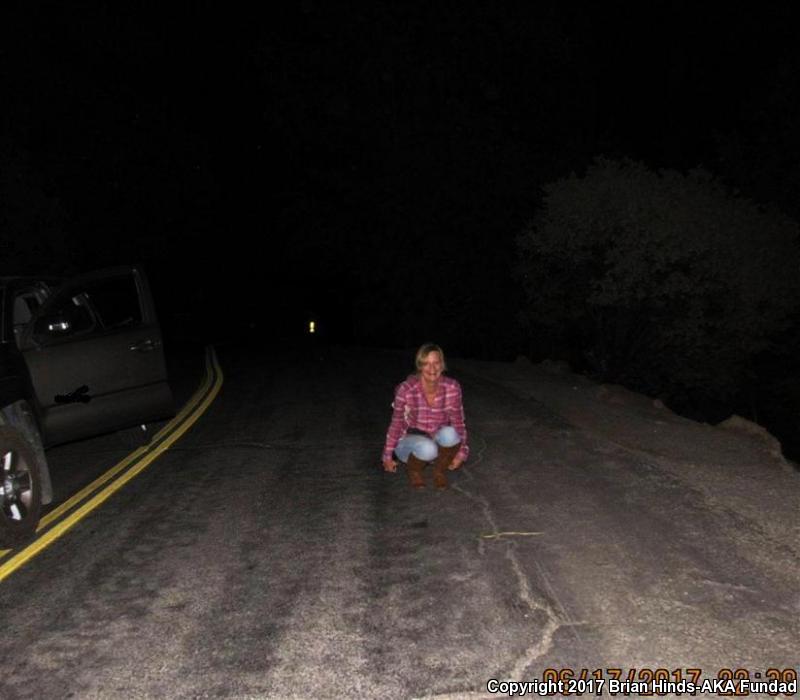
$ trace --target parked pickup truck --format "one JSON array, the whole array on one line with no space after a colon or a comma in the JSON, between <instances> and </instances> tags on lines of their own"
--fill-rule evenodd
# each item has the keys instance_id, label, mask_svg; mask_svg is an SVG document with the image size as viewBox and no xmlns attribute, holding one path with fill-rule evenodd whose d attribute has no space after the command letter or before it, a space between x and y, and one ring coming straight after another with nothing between
<instances>
[{"instance_id":1,"label":"parked pickup truck","mask_svg":"<svg viewBox=\"0 0 800 700\"><path fill-rule=\"evenodd\" d=\"M136 425L174 415L173 398L168 382L161 334L146 276L139 267L118 267L66 280L47 278L0 277L0 481L0 546L14 547L28 540L35 532L43 505L52 502L53 494L45 447Z\"/></svg>"}]
</instances>

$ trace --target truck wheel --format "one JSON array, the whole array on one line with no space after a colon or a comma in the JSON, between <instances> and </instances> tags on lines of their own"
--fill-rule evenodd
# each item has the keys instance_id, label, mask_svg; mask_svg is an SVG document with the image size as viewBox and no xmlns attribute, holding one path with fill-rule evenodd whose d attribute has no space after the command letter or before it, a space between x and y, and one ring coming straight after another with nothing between
<instances>
[{"instance_id":1,"label":"truck wheel","mask_svg":"<svg viewBox=\"0 0 800 700\"><path fill-rule=\"evenodd\" d=\"M41 509L41 485L34 451L18 429L8 426L0 426L0 546L11 547L23 543L33 535L39 521Z\"/></svg>"}]
</instances>

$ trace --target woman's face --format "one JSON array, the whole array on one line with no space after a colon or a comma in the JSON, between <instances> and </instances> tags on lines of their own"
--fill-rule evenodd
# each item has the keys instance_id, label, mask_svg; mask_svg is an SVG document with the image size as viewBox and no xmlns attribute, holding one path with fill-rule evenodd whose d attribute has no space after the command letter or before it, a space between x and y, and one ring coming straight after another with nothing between
<instances>
[{"instance_id":1,"label":"woman's face","mask_svg":"<svg viewBox=\"0 0 800 700\"><path fill-rule=\"evenodd\" d=\"M422 358L421 375L426 382L434 382L438 380L442 374L443 366L442 360L440 355L438 352L432 351Z\"/></svg>"}]
</instances>

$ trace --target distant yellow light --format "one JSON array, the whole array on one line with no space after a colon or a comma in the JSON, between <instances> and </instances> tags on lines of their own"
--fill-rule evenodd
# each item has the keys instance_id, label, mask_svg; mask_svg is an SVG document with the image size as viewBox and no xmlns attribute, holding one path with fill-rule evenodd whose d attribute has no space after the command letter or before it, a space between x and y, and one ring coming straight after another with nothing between
<instances>
[{"instance_id":1,"label":"distant yellow light","mask_svg":"<svg viewBox=\"0 0 800 700\"><path fill-rule=\"evenodd\" d=\"M316 330L315 321L310 321L309 324L309 333L311 334L315 333Z\"/></svg>"}]
</instances>

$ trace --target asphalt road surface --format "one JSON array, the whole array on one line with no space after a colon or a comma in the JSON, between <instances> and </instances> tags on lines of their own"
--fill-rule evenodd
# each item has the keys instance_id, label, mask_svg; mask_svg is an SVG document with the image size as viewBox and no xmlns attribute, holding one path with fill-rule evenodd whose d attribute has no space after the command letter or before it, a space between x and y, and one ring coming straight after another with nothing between
<instances>
[{"instance_id":1,"label":"asphalt road surface","mask_svg":"<svg viewBox=\"0 0 800 700\"><path fill-rule=\"evenodd\" d=\"M178 444L96 511L0 585L2 621L0 698L339 698L486 697L489 679L538 680L546 669L702 669L705 678L726 667L757 673L798 665L797 561L787 552L754 558L746 546L749 523L708 511L690 488L636 457L573 428L542 404L520 398L454 364L452 374L462 381L473 455L445 492L412 492L403 473L385 474L378 468L394 385L408 373L411 354L306 347L279 354L229 347L218 352L226 383L213 406ZM108 437L69 446L63 455L100 465Z\"/></svg>"}]
</instances>

